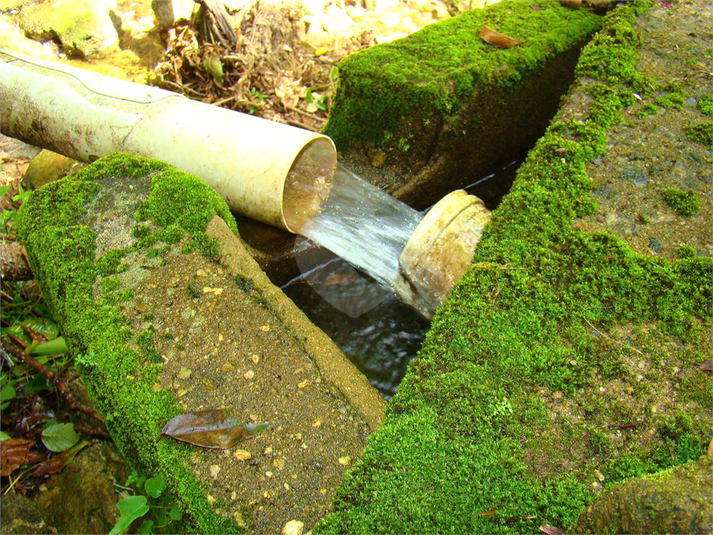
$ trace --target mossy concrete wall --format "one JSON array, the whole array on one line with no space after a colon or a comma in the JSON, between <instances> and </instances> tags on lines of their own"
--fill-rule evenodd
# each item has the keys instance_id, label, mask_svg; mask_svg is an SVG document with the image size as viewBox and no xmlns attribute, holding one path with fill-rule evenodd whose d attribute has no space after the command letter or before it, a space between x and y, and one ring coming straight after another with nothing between
<instances>
[{"instance_id":1,"label":"mossy concrete wall","mask_svg":"<svg viewBox=\"0 0 713 535\"><path fill-rule=\"evenodd\" d=\"M422 348L387 407L387 419L369 441L357 465L347 473L335 499L333 512L314 529L320 533L534 533L544 524L567 530L597 495L623 479L657 472L698 459L711 439L713 382L705 364L711 357L710 338L713 289L711 256L699 256L689 246L673 259L636 254L623 240L602 232L589 231L580 218L597 210L585 166L607 149L607 133L647 85L636 69L641 41L635 15L641 4L634 3L615 9L604 18L602 29L580 54L576 79L562 110L520 168L512 189L495 212L468 270L436 313Z\"/></svg>"},{"instance_id":2,"label":"mossy concrete wall","mask_svg":"<svg viewBox=\"0 0 713 535\"><path fill-rule=\"evenodd\" d=\"M197 179L163 163L117 154L105 158L77 173L35 191L18 213L18 225L33 271L71 349L85 383L110 432L126 458L148 477L162 475L188 521L182 528L204 533L256 532L277 534L290 519L303 522L308 529L325 511L346 467L356 459L368 435L382 420L383 399L323 333L314 327L257 267L236 235L235 223L224 200ZM158 440L161 429L169 419L183 411L232 407L232 417L244 422L270 422L270 428L231 450L204 450L169 439Z\"/></svg>"},{"instance_id":3,"label":"mossy concrete wall","mask_svg":"<svg viewBox=\"0 0 713 535\"><path fill-rule=\"evenodd\" d=\"M522 155L544 131L556 111L560 98L573 80L573 71L580 49L599 26L600 17L582 9L573 10L549 1L506 1L431 25L408 37L351 55L339 64L339 87L323 132L334 139L341 157L352 171L385 189L398 198L419 209L427 207L449 192L472 183ZM479 30L485 25L524 43L508 49L496 48L479 38Z\"/></svg>"}]
</instances>

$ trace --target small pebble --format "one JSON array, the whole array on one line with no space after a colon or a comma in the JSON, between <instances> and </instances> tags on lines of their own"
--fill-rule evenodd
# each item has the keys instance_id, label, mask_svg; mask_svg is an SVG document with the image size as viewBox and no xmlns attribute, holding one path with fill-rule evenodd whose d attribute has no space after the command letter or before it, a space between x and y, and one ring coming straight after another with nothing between
<instances>
[{"instance_id":1,"label":"small pebble","mask_svg":"<svg viewBox=\"0 0 713 535\"><path fill-rule=\"evenodd\" d=\"M211 494L207 494L206 498L209 504L212 505L216 502L216 500Z\"/></svg>"},{"instance_id":2,"label":"small pebble","mask_svg":"<svg viewBox=\"0 0 713 535\"><path fill-rule=\"evenodd\" d=\"M224 372L229 372L233 370L234 369L234 365L228 362L227 362L222 365L221 370Z\"/></svg>"},{"instance_id":3,"label":"small pebble","mask_svg":"<svg viewBox=\"0 0 713 535\"><path fill-rule=\"evenodd\" d=\"M342 456L344 457L340 457L338 460L341 465L346 466L350 463L351 459L351 457L349 456Z\"/></svg>"},{"instance_id":4,"label":"small pebble","mask_svg":"<svg viewBox=\"0 0 713 535\"><path fill-rule=\"evenodd\" d=\"M274 468L280 470L284 469L285 465L285 463L284 459L274 459L272 464Z\"/></svg>"},{"instance_id":5,"label":"small pebble","mask_svg":"<svg viewBox=\"0 0 713 535\"><path fill-rule=\"evenodd\" d=\"M253 378L255 374L256 373L252 370L250 370L243 375L245 379L249 380Z\"/></svg>"},{"instance_id":6,"label":"small pebble","mask_svg":"<svg viewBox=\"0 0 713 535\"><path fill-rule=\"evenodd\" d=\"M302 535L304 530L304 523L298 520L289 520L284 526L281 533L283 535Z\"/></svg>"},{"instance_id":7,"label":"small pebble","mask_svg":"<svg viewBox=\"0 0 713 535\"><path fill-rule=\"evenodd\" d=\"M236 450L233 454L234 457L239 461L245 461L249 460L252 456L251 453L245 450Z\"/></svg>"},{"instance_id":8,"label":"small pebble","mask_svg":"<svg viewBox=\"0 0 713 535\"><path fill-rule=\"evenodd\" d=\"M188 379L191 375L192 374L192 370L186 367L182 366L177 374L177 378L180 380L184 380Z\"/></svg>"},{"instance_id":9,"label":"small pebble","mask_svg":"<svg viewBox=\"0 0 713 535\"><path fill-rule=\"evenodd\" d=\"M268 455L272 454L273 450L273 448L271 445L264 449L264 455Z\"/></svg>"},{"instance_id":10,"label":"small pebble","mask_svg":"<svg viewBox=\"0 0 713 535\"><path fill-rule=\"evenodd\" d=\"M218 465L211 465L210 468L210 474L213 479L217 478L219 471L220 473L221 467Z\"/></svg>"},{"instance_id":11,"label":"small pebble","mask_svg":"<svg viewBox=\"0 0 713 535\"><path fill-rule=\"evenodd\" d=\"M272 473L274 472L268 471L264 473L267 478L272 478L274 474Z\"/></svg>"},{"instance_id":12,"label":"small pebble","mask_svg":"<svg viewBox=\"0 0 713 535\"><path fill-rule=\"evenodd\" d=\"M648 241L648 245L651 250L656 253L660 253L663 251L663 247L661 243L657 238L651 237Z\"/></svg>"}]
</instances>

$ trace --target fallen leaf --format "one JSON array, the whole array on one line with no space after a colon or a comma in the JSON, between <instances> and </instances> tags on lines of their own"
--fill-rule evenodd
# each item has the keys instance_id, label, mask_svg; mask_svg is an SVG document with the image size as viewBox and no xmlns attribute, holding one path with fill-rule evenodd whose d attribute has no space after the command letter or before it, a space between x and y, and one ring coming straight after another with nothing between
<instances>
[{"instance_id":1,"label":"fallen leaf","mask_svg":"<svg viewBox=\"0 0 713 535\"><path fill-rule=\"evenodd\" d=\"M582 0L560 0L560 4L567 7L581 7L582 5Z\"/></svg>"},{"instance_id":2,"label":"fallen leaf","mask_svg":"<svg viewBox=\"0 0 713 535\"><path fill-rule=\"evenodd\" d=\"M12 438L0 442L0 476L8 476L22 465L39 461L45 458L43 455L37 452L32 452L28 450L35 444L35 441L17 438Z\"/></svg>"},{"instance_id":3,"label":"fallen leaf","mask_svg":"<svg viewBox=\"0 0 713 535\"><path fill-rule=\"evenodd\" d=\"M534 11L541 11L543 9L542 6L535 5L531 5L530 8Z\"/></svg>"},{"instance_id":4,"label":"fallen leaf","mask_svg":"<svg viewBox=\"0 0 713 535\"><path fill-rule=\"evenodd\" d=\"M314 55L317 57L321 56L327 53L330 49L330 47L326 46L325 46L317 48L314 52Z\"/></svg>"},{"instance_id":5,"label":"fallen leaf","mask_svg":"<svg viewBox=\"0 0 713 535\"><path fill-rule=\"evenodd\" d=\"M38 464L30 471L29 475L38 477L41 476L54 474L60 472L68 462L70 462L79 451L90 443L87 441L83 441L58 456L56 455Z\"/></svg>"},{"instance_id":6,"label":"fallen leaf","mask_svg":"<svg viewBox=\"0 0 713 535\"><path fill-rule=\"evenodd\" d=\"M478 513L478 516L481 517L486 516L490 516L495 514L495 511L492 509L487 511Z\"/></svg>"},{"instance_id":7,"label":"fallen leaf","mask_svg":"<svg viewBox=\"0 0 713 535\"><path fill-rule=\"evenodd\" d=\"M215 449L224 449L229 448L241 441L250 438L268 426L267 422L259 425L239 423L236 419L227 418L230 409L222 408L185 413L177 416L166 423L161 432L161 437L166 436L200 447Z\"/></svg>"},{"instance_id":8,"label":"fallen leaf","mask_svg":"<svg viewBox=\"0 0 713 535\"><path fill-rule=\"evenodd\" d=\"M523 41L519 41L498 32L484 25L480 30L479 37L491 45L501 48L509 48L523 43Z\"/></svg>"},{"instance_id":9,"label":"fallen leaf","mask_svg":"<svg viewBox=\"0 0 713 535\"><path fill-rule=\"evenodd\" d=\"M556 527L545 524L544 524L539 527L539 530L547 535L564 535L565 533L564 531Z\"/></svg>"},{"instance_id":10,"label":"fallen leaf","mask_svg":"<svg viewBox=\"0 0 713 535\"><path fill-rule=\"evenodd\" d=\"M713 372L713 359L709 359L705 361L705 362L701 364L699 368L701 371L708 372Z\"/></svg>"}]
</instances>

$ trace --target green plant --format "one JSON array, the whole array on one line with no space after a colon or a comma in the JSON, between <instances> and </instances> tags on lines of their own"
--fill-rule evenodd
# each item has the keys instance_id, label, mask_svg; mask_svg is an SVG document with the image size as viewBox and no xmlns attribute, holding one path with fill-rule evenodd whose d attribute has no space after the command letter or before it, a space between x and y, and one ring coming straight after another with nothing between
<instances>
[{"instance_id":1,"label":"green plant","mask_svg":"<svg viewBox=\"0 0 713 535\"><path fill-rule=\"evenodd\" d=\"M262 93L254 87L252 87L249 92L251 99L255 104L255 105L249 108L248 111L249 114L253 114L258 108L262 107L265 101L268 97L268 95Z\"/></svg>"},{"instance_id":2,"label":"green plant","mask_svg":"<svg viewBox=\"0 0 713 535\"><path fill-rule=\"evenodd\" d=\"M313 93L311 89L307 89L305 97L307 104L314 104L318 110L326 111L328 102L328 95L320 95L317 93Z\"/></svg>"},{"instance_id":3,"label":"green plant","mask_svg":"<svg viewBox=\"0 0 713 535\"><path fill-rule=\"evenodd\" d=\"M6 234L10 235L12 232L12 227L15 221L16 213L14 210L3 209L0 215L0 234ZM21 184L18 187L18 193L13 196L12 200L21 204L25 202L31 193L31 191L25 191ZM7 185L0 187L0 197L3 197L8 191L11 185Z\"/></svg>"},{"instance_id":4,"label":"green plant","mask_svg":"<svg viewBox=\"0 0 713 535\"><path fill-rule=\"evenodd\" d=\"M175 503L170 503L165 492L167 485L166 481L160 476L147 479L134 471L128 478L125 486L120 488L132 494L126 496L117 503L117 507L121 515L109 533L113 535L124 533L134 521L140 518L145 518L136 533L140 534L154 533L156 529L163 529L174 521L182 520L182 514ZM137 489L141 489L141 492L136 492L128 486L132 485Z\"/></svg>"}]
</instances>

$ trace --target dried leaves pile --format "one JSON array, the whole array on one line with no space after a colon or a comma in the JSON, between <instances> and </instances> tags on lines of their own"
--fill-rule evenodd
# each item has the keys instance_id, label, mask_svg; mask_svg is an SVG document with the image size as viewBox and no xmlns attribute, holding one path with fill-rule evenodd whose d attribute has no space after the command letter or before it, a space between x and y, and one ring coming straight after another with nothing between
<instances>
[{"instance_id":1,"label":"dried leaves pile","mask_svg":"<svg viewBox=\"0 0 713 535\"><path fill-rule=\"evenodd\" d=\"M242 112L316 131L320 130L326 121L328 106L334 95L338 72L335 66L341 57L372 44L373 40L368 32L351 41L346 50L339 54L321 49L314 50L302 41L306 25L293 7L257 3L241 21L233 44L226 46L224 39L211 39L192 25L184 25L168 30L165 35L166 49L151 81L154 85L183 94L187 97Z\"/></svg>"}]
</instances>

